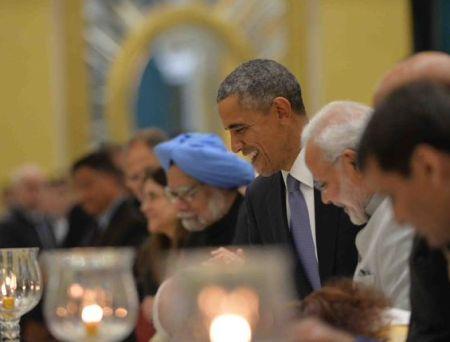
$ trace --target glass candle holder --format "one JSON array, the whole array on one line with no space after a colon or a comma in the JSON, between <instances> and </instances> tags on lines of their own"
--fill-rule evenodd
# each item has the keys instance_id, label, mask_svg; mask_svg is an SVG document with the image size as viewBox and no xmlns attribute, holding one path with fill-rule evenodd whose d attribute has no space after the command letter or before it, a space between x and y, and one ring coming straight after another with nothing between
<instances>
[{"instance_id":1,"label":"glass candle holder","mask_svg":"<svg viewBox=\"0 0 450 342\"><path fill-rule=\"evenodd\" d=\"M286 326L289 321L291 302L295 297L288 259L282 252L272 249L266 250L246 249L246 261L226 264L219 262L204 262L209 253L201 252L185 253L181 262L177 262L172 271L173 275L161 293L160 306L155 307L161 326L172 340L224 342L274 341L283 340Z\"/></svg>"},{"instance_id":2,"label":"glass candle holder","mask_svg":"<svg viewBox=\"0 0 450 342\"><path fill-rule=\"evenodd\" d=\"M128 336L135 326L138 310L138 301L136 289L131 271L134 254L133 249L123 248L85 248L79 249L52 251L43 253L43 259L48 275L48 284L44 302L44 313L51 333L58 339L64 341L118 341Z\"/></svg>"},{"instance_id":3,"label":"glass candle holder","mask_svg":"<svg viewBox=\"0 0 450 342\"><path fill-rule=\"evenodd\" d=\"M2 341L20 341L20 327L19 325L20 317L35 307L38 303L42 295L42 279L37 259L38 248L13 248L9 249L0 249L0 335Z\"/></svg>"}]
</instances>

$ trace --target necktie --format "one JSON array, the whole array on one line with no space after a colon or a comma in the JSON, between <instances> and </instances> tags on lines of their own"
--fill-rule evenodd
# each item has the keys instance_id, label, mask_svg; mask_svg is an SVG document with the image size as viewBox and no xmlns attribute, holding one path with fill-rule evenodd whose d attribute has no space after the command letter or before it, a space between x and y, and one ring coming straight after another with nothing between
<instances>
[{"instance_id":1,"label":"necktie","mask_svg":"<svg viewBox=\"0 0 450 342\"><path fill-rule=\"evenodd\" d=\"M302 265L311 284L313 289L315 290L321 287L318 265L315 253L315 249L311 230L307 206L305 199L299 187L299 181L294 178L289 174L287 178L288 197L290 209L290 226L296 248Z\"/></svg>"}]
</instances>

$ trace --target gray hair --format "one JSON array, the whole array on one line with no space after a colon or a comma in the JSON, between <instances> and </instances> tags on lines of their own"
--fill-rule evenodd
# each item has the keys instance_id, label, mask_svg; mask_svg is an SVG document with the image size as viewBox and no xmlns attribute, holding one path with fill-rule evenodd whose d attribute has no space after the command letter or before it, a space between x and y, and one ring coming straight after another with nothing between
<instances>
[{"instance_id":1,"label":"gray hair","mask_svg":"<svg viewBox=\"0 0 450 342\"><path fill-rule=\"evenodd\" d=\"M356 150L361 136L373 112L372 108L360 103L349 101L336 101L328 104L321 109L310 121L305 127L302 134L302 144L303 148L312 141L323 151L325 159L333 163L342 153L346 149Z\"/></svg>"},{"instance_id":2,"label":"gray hair","mask_svg":"<svg viewBox=\"0 0 450 342\"><path fill-rule=\"evenodd\" d=\"M143 143L147 145L151 150L157 145L169 139L168 135L162 130L154 127L150 128L144 129L136 132L133 136L127 143L126 147L129 148L137 143Z\"/></svg>"},{"instance_id":3,"label":"gray hair","mask_svg":"<svg viewBox=\"0 0 450 342\"><path fill-rule=\"evenodd\" d=\"M21 166L15 170L13 172L10 176L10 181L12 186L14 187L23 183L26 179L31 178L40 178L45 179L45 174L41 167L35 164L26 164Z\"/></svg>"},{"instance_id":4,"label":"gray hair","mask_svg":"<svg viewBox=\"0 0 450 342\"><path fill-rule=\"evenodd\" d=\"M262 59L253 59L242 64L226 77L224 81L219 86L217 98L217 103L233 95L237 95L241 104L249 108L264 110L270 107L273 99L277 97L284 97L289 101L294 111L298 113L305 113L305 110L302 98L300 85L295 76L284 66L272 60Z\"/></svg>"}]
</instances>

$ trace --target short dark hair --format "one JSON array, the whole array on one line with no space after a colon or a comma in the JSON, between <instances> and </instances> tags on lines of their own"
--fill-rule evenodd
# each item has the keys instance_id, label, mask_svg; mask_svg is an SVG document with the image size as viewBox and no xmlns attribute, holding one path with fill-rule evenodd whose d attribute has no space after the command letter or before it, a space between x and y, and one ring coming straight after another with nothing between
<instances>
[{"instance_id":1,"label":"short dark hair","mask_svg":"<svg viewBox=\"0 0 450 342\"><path fill-rule=\"evenodd\" d=\"M232 95L237 95L241 103L245 106L251 108L256 108L262 110L269 108L274 98L279 97L285 97L290 103L293 110L297 113L305 114L305 109L302 97L300 84L294 75L285 67L276 61L265 59L253 59L242 64L226 77L219 87L216 101L218 103Z\"/></svg>"},{"instance_id":2,"label":"short dark hair","mask_svg":"<svg viewBox=\"0 0 450 342\"><path fill-rule=\"evenodd\" d=\"M82 168L88 168L108 174L114 176L119 180L123 180L123 174L121 170L115 165L112 159L110 154L104 150L95 151L83 156L74 163L71 170L73 175Z\"/></svg>"},{"instance_id":3,"label":"short dark hair","mask_svg":"<svg viewBox=\"0 0 450 342\"><path fill-rule=\"evenodd\" d=\"M410 161L415 148L421 144L427 144L450 155L450 87L441 85L428 81L418 81L399 88L384 100L376 109L360 141L358 155L358 164L363 171L369 158L374 158L382 170L399 173L405 176L410 175Z\"/></svg>"},{"instance_id":4,"label":"short dark hair","mask_svg":"<svg viewBox=\"0 0 450 342\"><path fill-rule=\"evenodd\" d=\"M163 187L167 187L167 178L164 169L160 167L156 168L149 168L145 170L144 175L144 182L148 180L152 180L158 184Z\"/></svg>"},{"instance_id":5,"label":"short dark hair","mask_svg":"<svg viewBox=\"0 0 450 342\"><path fill-rule=\"evenodd\" d=\"M138 131L134 134L132 138L128 141L127 146L128 148L133 145L139 142L146 144L150 149L154 148L158 144L168 140L169 136L162 130L152 127L154 128L149 128Z\"/></svg>"}]
</instances>

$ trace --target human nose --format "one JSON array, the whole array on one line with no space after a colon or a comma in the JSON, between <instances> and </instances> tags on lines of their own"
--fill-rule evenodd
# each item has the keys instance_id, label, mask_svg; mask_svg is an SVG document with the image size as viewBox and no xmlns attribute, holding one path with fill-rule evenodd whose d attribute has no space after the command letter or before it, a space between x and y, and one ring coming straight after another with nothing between
<instances>
[{"instance_id":1,"label":"human nose","mask_svg":"<svg viewBox=\"0 0 450 342\"><path fill-rule=\"evenodd\" d=\"M189 208L189 206L187 202L182 198L180 198L178 197L174 199L174 205L176 209L178 212L187 211Z\"/></svg>"},{"instance_id":2,"label":"human nose","mask_svg":"<svg viewBox=\"0 0 450 342\"><path fill-rule=\"evenodd\" d=\"M231 141L231 148L234 153L236 153L240 152L243 148L243 144L240 138L236 137L236 134L232 132L230 135Z\"/></svg>"}]
</instances>

